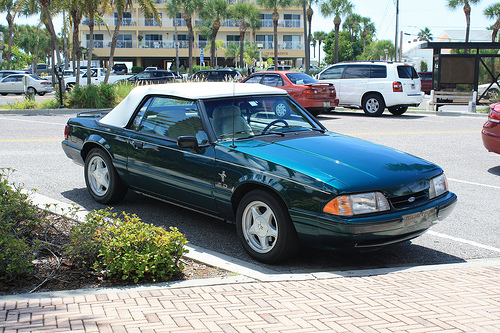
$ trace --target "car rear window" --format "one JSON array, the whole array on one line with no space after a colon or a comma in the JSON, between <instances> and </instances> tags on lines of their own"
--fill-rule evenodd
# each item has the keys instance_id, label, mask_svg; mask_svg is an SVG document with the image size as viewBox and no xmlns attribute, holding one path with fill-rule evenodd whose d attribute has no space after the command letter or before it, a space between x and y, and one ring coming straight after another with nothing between
<instances>
[{"instance_id":1,"label":"car rear window","mask_svg":"<svg viewBox=\"0 0 500 333\"><path fill-rule=\"evenodd\" d=\"M399 78L406 79L412 79L417 78L419 77L416 71L413 66L408 66L400 65L402 66L397 66L398 76Z\"/></svg>"},{"instance_id":2,"label":"car rear window","mask_svg":"<svg viewBox=\"0 0 500 333\"><path fill-rule=\"evenodd\" d=\"M291 74L286 74L286 75L290 81L294 84L302 84L317 83L318 81L310 76L306 74L302 73L289 73Z\"/></svg>"}]
</instances>

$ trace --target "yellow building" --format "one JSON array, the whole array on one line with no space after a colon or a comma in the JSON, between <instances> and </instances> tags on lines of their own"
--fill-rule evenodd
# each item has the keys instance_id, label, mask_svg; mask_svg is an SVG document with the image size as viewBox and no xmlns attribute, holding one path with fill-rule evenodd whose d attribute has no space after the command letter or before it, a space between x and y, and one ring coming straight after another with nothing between
<instances>
[{"instance_id":1,"label":"yellow building","mask_svg":"<svg viewBox=\"0 0 500 333\"><path fill-rule=\"evenodd\" d=\"M174 18L168 17L165 8L166 0L156 0L157 6L161 19L161 26L155 21L144 16L136 2L125 15L121 24L113 62L132 62L134 66L155 66L167 70L172 63L175 67L175 21L177 25L178 43L178 53L181 67L188 68L188 31L181 12ZM278 46L279 63L299 67L303 64L305 55L304 42L303 16L301 7L291 7L284 9L279 9ZM253 41L252 30L248 28L245 37L245 42L250 41L258 44L264 61L267 57L274 57L272 11L261 8L261 28L255 31L255 41ZM104 19L109 28L109 33L104 25L95 25L93 55L106 64L109 58L112 35L116 24L117 12L112 15L105 16ZM216 39L224 41L224 47L230 43L239 43L239 23L227 18L222 24ZM193 63L199 65L201 60L200 56L204 47L210 44L209 40L205 39L197 28L201 23L199 16L196 12L192 19L195 24L194 38ZM82 46L89 47L89 18L84 18L80 27L80 38ZM223 49L217 49L217 66L235 66L235 59L225 59L225 53ZM204 64L209 66L210 52L207 48L204 52ZM231 4L237 0L227 0Z\"/></svg>"}]
</instances>

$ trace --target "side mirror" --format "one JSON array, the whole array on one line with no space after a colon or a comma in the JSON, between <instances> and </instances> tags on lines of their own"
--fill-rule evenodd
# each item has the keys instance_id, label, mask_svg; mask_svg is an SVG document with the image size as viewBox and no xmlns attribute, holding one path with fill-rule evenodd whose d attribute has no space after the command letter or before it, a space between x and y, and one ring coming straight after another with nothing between
<instances>
[{"instance_id":1,"label":"side mirror","mask_svg":"<svg viewBox=\"0 0 500 333\"><path fill-rule=\"evenodd\" d=\"M195 153L199 153L199 148L197 139L193 136L181 136L177 138L177 145L182 148L190 148L191 152Z\"/></svg>"}]
</instances>

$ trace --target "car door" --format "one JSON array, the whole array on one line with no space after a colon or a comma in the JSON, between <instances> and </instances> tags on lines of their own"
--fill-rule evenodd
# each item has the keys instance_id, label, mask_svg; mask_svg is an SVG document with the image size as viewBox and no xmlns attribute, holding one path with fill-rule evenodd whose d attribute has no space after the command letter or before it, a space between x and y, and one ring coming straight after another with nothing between
<instances>
[{"instance_id":1,"label":"car door","mask_svg":"<svg viewBox=\"0 0 500 333\"><path fill-rule=\"evenodd\" d=\"M135 117L132 126L133 133L130 139L130 150L127 167L134 186L141 191L165 198L174 202L212 213L217 211L213 194L214 180L214 148L209 142L196 102L162 96L150 96ZM187 148L181 148L176 144L179 136L191 136L196 138L200 147L199 152L194 152Z\"/></svg>"},{"instance_id":2,"label":"car door","mask_svg":"<svg viewBox=\"0 0 500 333\"><path fill-rule=\"evenodd\" d=\"M3 82L2 87L2 92L9 93L24 93L24 86L22 82L22 79L23 75L10 75L1 82Z\"/></svg>"},{"instance_id":3,"label":"car door","mask_svg":"<svg viewBox=\"0 0 500 333\"><path fill-rule=\"evenodd\" d=\"M360 64L355 64L351 65L347 65L344 71L343 78L342 76L341 82L343 93L343 99L342 103L346 105L351 105L362 106L362 97L367 90L369 77L369 69L368 65Z\"/></svg>"},{"instance_id":4,"label":"car door","mask_svg":"<svg viewBox=\"0 0 500 333\"><path fill-rule=\"evenodd\" d=\"M335 65L326 69L318 75L318 81L330 83L334 84L336 92L336 97L339 98L339 105L345 104L344 101L345 98L344 95L345 90L343 84L342 76L345 69L346 65Z\"/></svg>"}]
</instances>

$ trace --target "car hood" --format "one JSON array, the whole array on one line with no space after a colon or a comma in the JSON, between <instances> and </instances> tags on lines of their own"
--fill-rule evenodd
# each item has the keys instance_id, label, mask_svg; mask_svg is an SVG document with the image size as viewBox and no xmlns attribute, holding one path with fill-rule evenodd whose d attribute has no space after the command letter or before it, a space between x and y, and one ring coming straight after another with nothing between
<instances>
[{"instance_id":1,"label":"car hood","mask_svg":"<svg viewBox=\"0 0 500 333\"><path fill-rule=\"evenodd\" d=\"M309 135L304 137L299 134L288 134L282 138L276 136L276 141L269 140L270 136L263 140L258 137L252 140L238 141L236 149L242 152L271 162L304 174L338 189L340 183L345 185L344 191L358 192L385 189L395 195L419 191L428 188L430 178L443 172L437 165L400 151L351 137L333 133ZM295 137L290 140L286 137Z\"/></svg>"}]
</instances>

